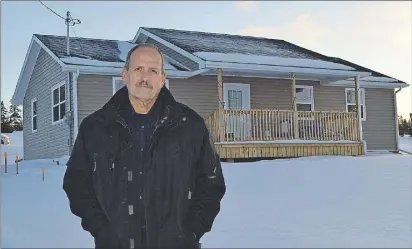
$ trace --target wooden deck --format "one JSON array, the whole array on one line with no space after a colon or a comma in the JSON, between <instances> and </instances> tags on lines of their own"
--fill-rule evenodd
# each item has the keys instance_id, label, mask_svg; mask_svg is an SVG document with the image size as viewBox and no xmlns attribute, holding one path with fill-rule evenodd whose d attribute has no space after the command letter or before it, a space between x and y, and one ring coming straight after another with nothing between
<instances>
[{"instance_id":1,"label":"wooden deck","mask_svg":"<svg viewBox=\"0 0 412 249\"><path fill-rule=\"evenodd\" d=\"M254 110L217 110L210 115L206 120L213 141L216 149L221 158L227 159L246 158L279 158L326 155L361 155L365 154L363 145L359 140L357 125L356 113L340 112L298 112L278 110Z\"/></svg>"}]
</instances>

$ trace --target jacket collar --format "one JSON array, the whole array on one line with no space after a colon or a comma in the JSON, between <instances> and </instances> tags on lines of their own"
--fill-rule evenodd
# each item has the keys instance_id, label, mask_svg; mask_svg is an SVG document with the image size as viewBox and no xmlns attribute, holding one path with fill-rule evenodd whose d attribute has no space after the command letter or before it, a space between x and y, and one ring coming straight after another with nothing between
<instances>
[{"instance_id":1,"label":"jacket collar","mask_svg":"<svg viewBox=\"0 0 412 249\"><path fill-rule=\"evenodd\" d=\"M170 122L183 115L183 112L169 90L164 86L161 90L159 94L155 103L149 112L149 116L152 120L152 121L158 125L163 124L165 119ZM128 94L128 90L126 86L124 86L113 95L110 99L103 107L105 119L106 123L110 126L114 122L120 122L125 126L124 120L127 114L129 116L130 106L131 106Z\"/></svg>"}]
</instances>

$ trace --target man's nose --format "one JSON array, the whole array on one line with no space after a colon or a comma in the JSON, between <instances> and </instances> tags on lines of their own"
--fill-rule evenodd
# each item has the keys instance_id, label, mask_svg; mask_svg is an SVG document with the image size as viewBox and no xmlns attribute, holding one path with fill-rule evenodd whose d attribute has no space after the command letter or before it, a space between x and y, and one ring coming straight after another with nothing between
<instances>
[{"instance_id":1,"label":"man's nose","mask_svg":"<svg viewBox=\"0 0 412 249\"><path fill-rule=\"evenodd\" d=\"M147 82L149 78L149 72L146 70L142 70L141 79Z\"/></svg>"}]
</instances>

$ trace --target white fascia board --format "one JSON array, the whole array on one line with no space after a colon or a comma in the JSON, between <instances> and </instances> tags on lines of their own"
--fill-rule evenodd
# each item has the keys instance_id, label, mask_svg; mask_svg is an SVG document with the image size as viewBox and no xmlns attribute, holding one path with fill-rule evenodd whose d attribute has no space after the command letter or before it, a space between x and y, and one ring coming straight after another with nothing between
<instances>
[{"instance_id":1,"label":"white fascia board","mask_svg":"<svg viewBox=\"0 0 412 249\"><path fill-rule=\"evenodd\" d=\"M37 60L38 54L39 56L41 45L40 47L38 43L36 43L33 36L28 49L26 53L25 59L18 79L14 93L11 100L11 103L15 105L22 105L29 82Z\"/></svg>"},{"instance_id":2,"label":"white fascia board","mask_svg":"<svg viewBox=\"0 0 412 249\"><path fill-rule=\"evenodd\" d=\"M324 69L308 68L304 68L281 66L274 66L254 64L233 63L225 62L212 62L206 61L205 68L215 69L213 68L232 69L251 70L262 71L285 72L291 73L292 72L299 73L323 75L334 76L341 76L350 77L361 76L361 77L365 76L369 76L372 74L368 72L350 71L340 70Z\"/></svg>"},{"instance_id":3,"label":"white fascia board","mask_svg":"<svg viewBox=\"0 0 412 249\"><path fill-rule=\"evenodd\" d=\"M67 71L76 72L78 69L80 74L91 74L110 75L121 75L122 71L122 68L118 67L119 68L113 67L106 67L86 66L81 66L71 65L67 65L63 67L63 71Z\"/></svg>"},{"instance_id":4,"label":"white fascia board","mask_svg":"<svg viewBox=\"0 0 412 249\"><path fill-rule=\"evenodd\" d=\"M182 49L171 43L148 31L143 29L144 28L140 28L133 41L134 43L138 38L138 36L142 34L155 40L174 50L184 56L198 63L199 64L199 68L204 68L205 62L205 61L198 57Z\"/></svg>"},{"instance_id":5,"label":"white fascia board","mask_svg":"<svg viewBox=\"0 0 412 249\"><path fill-rule=\"evenodd\" d=\"M123 68L117 67L104 67L88 66L84 66L66 65L68 66L64 66L63 71L77 72L78 69L80 73L81 74L92 74L121 76ZM166 70L166 74L168 78L189 78L202 73L209 71L208 69L199 69L201 70L191 71L191 72L172 70Z\"/></svg>"},{"instance_id":6,"label":"white fascia board","mask_svg":"<svg viewBox=\"0 0 412 249\"><path fill-rule=\"evenodd\" d=\"M365 88L385 88L389 89L396 88L402 88L409 87L409 85L404 83L386 82L378 82L364 81L360 80L359 83L360 87ZM354 87L355 83L352 81L345 80L343 81L339 81L328 83L321 83L321 85L328 86L348 87Z\"/></svg>"},{"instance_id":7,"label":"white fascia board","mask_svg":"<svg viewBox=\"0 0 412 249\"><path fill-rule=\"evenodd\" d=\"M41 48L51 56L60 66L64 67L64 63L46 46L34 35L33 35L28 49L26 55L18 81L16 87L15 91L12 98L11 103L17 105L22 105L26 91L28 87L29 82Z\"/></svg>"}]
</instances>

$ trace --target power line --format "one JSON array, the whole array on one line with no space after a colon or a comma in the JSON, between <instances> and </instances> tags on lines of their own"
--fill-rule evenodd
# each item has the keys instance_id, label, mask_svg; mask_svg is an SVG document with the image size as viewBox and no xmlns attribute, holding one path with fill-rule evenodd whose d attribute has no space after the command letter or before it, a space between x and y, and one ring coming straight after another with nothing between
<instances>
[{"instance_id":1,"label":"power line","mask_svg":"<svg viewBox=\"0 0 412 249\"><path fill-rule=\"evenodd\" d=\"M66 20L66 19L57 13L42 2L43 1L38 0L41 4L51 11L56 15L64 20Z\"/></svg>"}]
</instances>

